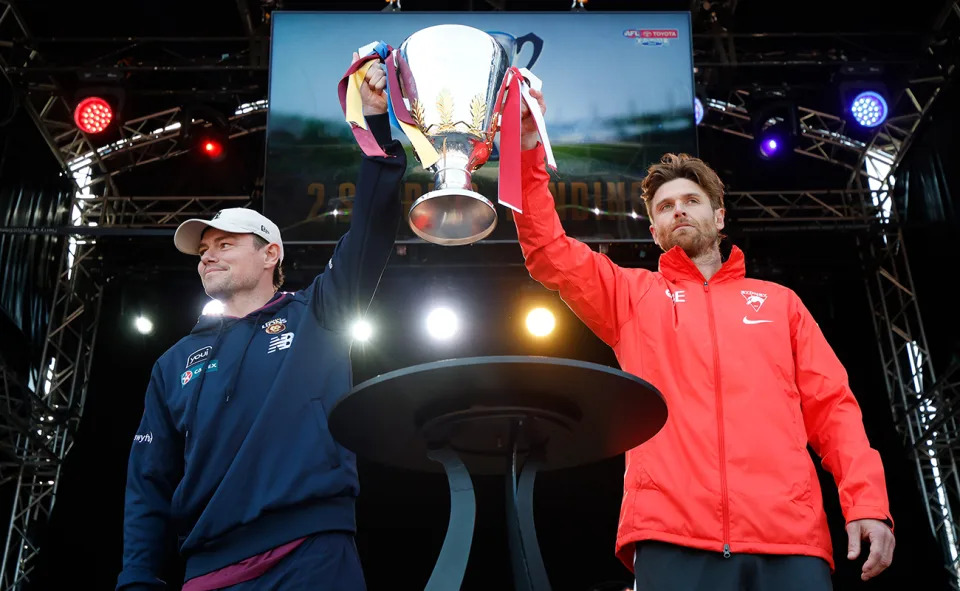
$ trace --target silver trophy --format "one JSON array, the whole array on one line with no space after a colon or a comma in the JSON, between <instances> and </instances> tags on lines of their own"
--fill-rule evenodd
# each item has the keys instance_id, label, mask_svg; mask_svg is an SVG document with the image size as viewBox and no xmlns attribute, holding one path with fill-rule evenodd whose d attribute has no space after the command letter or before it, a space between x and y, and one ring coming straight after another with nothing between
<instances>
[{"instance_id":1,"label":"silver trophy","mask_svg":"<svg viewBox=\"0 0 960 591\"><path fill-rule=\"evenodd\" d=\"M472 190L471 174L488 160L499 123L500 106L497 102L498 94L512 58L492 36L475 28L459 25L439 25L420 30L408 37L394 54L401 88L414 121L439 154L439 160L427 169L435 175L435 189L423 195L412 204L409 214L410 228L425 241L443 245L465 245L481 240L492 232L498 222L494 205L482 195Z\"/></svg>"}]
</instances>

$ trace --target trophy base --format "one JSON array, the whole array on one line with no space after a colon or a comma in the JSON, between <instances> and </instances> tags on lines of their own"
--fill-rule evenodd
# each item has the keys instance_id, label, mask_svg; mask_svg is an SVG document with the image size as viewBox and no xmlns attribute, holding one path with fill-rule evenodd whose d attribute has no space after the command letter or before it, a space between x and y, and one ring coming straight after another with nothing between
<instances>
[{"instance_id":1,"label":"trophy base","mask_svg":"<svg viewBox=\"0 0 960 591\"><path fill-rule=\"evenodd\" d=\"M414 202L409 213L409 224L413 232L426 241L436 244L453 246L470 244L481 240L490 234L496 226L497 217L494 205L481 194L469 190L448 188L436 190L423 195Z\"/></svg>"}]
</instances>

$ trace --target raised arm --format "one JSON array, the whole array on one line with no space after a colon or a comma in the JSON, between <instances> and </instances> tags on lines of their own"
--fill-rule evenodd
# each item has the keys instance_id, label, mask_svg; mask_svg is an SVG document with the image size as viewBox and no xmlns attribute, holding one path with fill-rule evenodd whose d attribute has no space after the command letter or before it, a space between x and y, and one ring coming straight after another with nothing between
<instances>
[{"instance_id":1,"label":"raised arm","mask_svg":"<svg viewBox=\"0 0 960 591\"><path fill-rule=\"evenodd\" d=\"M380 67L371 67L361 88L364 116L370 129L388 157L362 156L352 214L351 227L338 243L325 271L315 281L313 287L314 308L323 326L332 330L346 330L352 322L363 315L370 303L392 250L402 215L399 193L400 183L406 169L406 156L401 144L391 137L384 92L385 78Z\"/></svg>"},{"instance_id":2,"label":"raised arm","mask_svg":"<svg viewBox=\"0 0 960 591\"><path fill-rule=\"evenodd\" d=\"M633 304L652 283L652 274L646 271L637 271L640 283L629 289L625 270L614 264L607 256L594 251L584 243L567 236L556 213L554 200L548 189L549 177L544 164L544 150L539 141L535 125L524 107L521 162L523 199L522 214L513 214L526 266L532 277L549 289L559 291L562 298L580 319L600 338L610 346L615 346L619 341L620 328L633 316ZM532 91L544 111L545 107L540 93Z\"/></svg>"}]
</instances>

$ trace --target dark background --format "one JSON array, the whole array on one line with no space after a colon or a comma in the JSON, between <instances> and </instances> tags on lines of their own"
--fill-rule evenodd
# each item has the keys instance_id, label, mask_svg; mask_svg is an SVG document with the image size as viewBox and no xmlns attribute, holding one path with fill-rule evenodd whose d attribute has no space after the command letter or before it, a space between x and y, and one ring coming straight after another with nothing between
<instances>
[{"instance_id":1,"label":"dark background","mask_svg":"<svg viewBox=\"0 0 960 591\"><path fill-rule=\"evenodd\" d=\"M62 473L54 514L41 545L42 551L35 589L112 589L120 566L122 513L127 454L143 408L143 394L154 359L190 329L206 299L194 271L194 259L177 253L167 237L101 239L102 271L107 284L84 419ZM482 245L452 249L418 244L392 257L370 312L377 330L374 341L354 353L355 381L423 361L471 355L533 354L580 359L617 366L613 356L559 301L528 278L516 245ZM835 589L946 589L940 550L932 536L916 480L916 469L894 428L864 287L864 275L853 231L757 232L736 223L737 211L730 210L728 234L747 253L748 275L780 282L799 292L844 364L862 408L868 436L883 458L898 544L892 568L866 585L859 581L859 565L845 560L845 533L832 478L821 472L824 497L836 548ZM534 507L544 560L555 590L586 591L605 581L627 583L631 575L612 555L624 471L622 456L582 467L540 474ZM360 461L359 546L370 589L416 589L426 582L445 533L448 505L445 477L397 470ZM233 2L139 4L106 2L97 4L109 17L100 18L78 4L35 2L22 7L37 34L146 35L241 34ZM935 366L944 367L957 350L958 318L953 294L946 286L955 261L956 201L946 194L936 208L915 199L906 204L905 238ZM881 11L873 2L739 3L736 24L739 30L834 30L889 31L922 30L942 3L916 2L896 13ZM117 178L124 194L253 194L263 163L263 135L257 134L231 142L229 157L221 163L200 163L185 157L140 167ZM730 190L835 188L844 186L849 174L826 163L796 155L780 166L756 159L749 141L700 127L700 155L718 170ZM479 509L474 548L463 589L511 589L500 479L475 478ZM3 129L2 184L57 185L57 170L22 111ZM951 86L914 146L918 154L940 153L949 176L957 168L955 106L959 94ZM456 301L466 327L464 338L450 347L427 343L421 329L423 315L434 300ZM303 287L330 257L328 247L300 246L287 249L288 290ZM535 303L548 305L558 317L558 330L547 340L537 342L524 335L523 316ZM622 265L654 268L657 254L649 242L610 246L609 255ZM382 2L288 3L290 9L379 10ZM133 333L131 320L141 312L153 316L156 331L147 338ZM510 10L564 10L564 2L510 2ZM636 10L636 3L595 1L590 9ZM687 2L657 2L644 9L686 9ZM183 566L171 553L169 579L177 580ZM437 9L433 4L404 2L404 10ZM490 9L478 1L461 8ZM832 100L824 88L824 109ZM798 85L807 74L794 73Z\"/></svg>"}]
</instances>

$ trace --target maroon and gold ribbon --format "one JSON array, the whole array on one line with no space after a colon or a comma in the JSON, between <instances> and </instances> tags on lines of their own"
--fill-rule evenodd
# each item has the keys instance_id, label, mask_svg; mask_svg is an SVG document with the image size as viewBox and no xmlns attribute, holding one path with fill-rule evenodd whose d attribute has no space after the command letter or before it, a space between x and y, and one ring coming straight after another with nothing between
<instances>
[{"instance_id":1,"label":"maroon and gold ribbon","mask_svg":"<svg viewBox=\"0 0 960 591\"><path fill-rule=\"evenodd\" d=\"M355 138L362 151L369 156L390 157L382 149L371 132L367 128L362 112L362 101L360 97L360 84L364 83L364 79L367 69L379 59L378 54L373 53L363 56L350 66L338 84L338 92L341 106Z\"/></svg>"},{"instance_id":2,"label":"maroon and gold ribbon","mask_svg":"<svg viewBox=\"0 0 960 591\"><path fill-rule=\"evenodd\" d=\"M359 87L364 81L367 71L371 66L375 66L380 58L376 52L362 57L351 65L339 82L338 92L342 109L358 144L366 155L371 156L390 157L381 148L372 134L367 128L362 112L362 100ZM428 168L440 158L435 149L419 128L403 102L394 62L395 54L392 47L387 46L388 51L386 56L388 93L391 107L402 130L410 141L423 167Z\"/></svg>"},{"instance_id":3,"label":"maroon and gold ribbon","mask_svg":"<svg viewBox=\"0 0 960 591\"><path fill-rule=\"evenodd\" d=\"M402 96L398 77L396 60L400 58L396 52L391 52L385 60L387 73L388 96L396 119L402 130L410 141L421 164L424 168L428 168L437 162L439 155L434 147L417 125L415 120L407 108Z\"/></svg>"}]
</instances>

